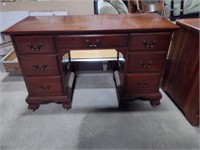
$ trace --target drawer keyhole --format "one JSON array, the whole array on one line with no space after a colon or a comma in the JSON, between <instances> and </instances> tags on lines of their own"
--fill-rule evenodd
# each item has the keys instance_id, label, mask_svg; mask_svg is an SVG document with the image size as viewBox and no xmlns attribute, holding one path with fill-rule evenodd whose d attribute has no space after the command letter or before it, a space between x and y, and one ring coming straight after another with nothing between
<instances>
[{"instance_id":1,"label":"drawer keyhole","mask_svg":"<svg viewBox=\"0 0 200 150\"><path fill-rule=\"evenodd\" d=\"M144 40L142 41L144 42L142 42L146 49L147 48L153 48L155 45L157 41L155 40L152 41L152 42Z\"/></svg>"},{"instance_id":2,"label":"drawer keyhole","mask_svg":"<svg viewBox=\"0 0 200 150\"><path fill-rule=\"evenodd\" d=\"M32 65L33 68L39 71L45 71L47 67L47 64L43 64L42 66L36 65Z\"/></svg>"},{"instance_id":3,"label":"drawer keyhole","mask_svg":"<svg viewBox=\"0 0 200 150\"><path fill-rule=\"evenodd\" d=\"M35 46L33 44L29 43L28 42L27 47L28 47L33 51L40 51L41 47L42 47L42 43L40 43Z\"/></svg>"},{"instance_id":4,"label":"drawer keyhole","mask_svg":"<svg viewBox=\"0 0 200 150\"><path fill-rule=\"evenodd\" d=\"M98 43L100 42L100 39L96 39L96 40L97 41L93 42L88 39L86 39L86 42L90 48L96 48Z\"/></svg>"},{"instance_id":5,"label":"drawer keyhole","mask_svg":"<svg viewBox=\"0 0 200 150\"><path fill-rule=\"evenodd\" d=\"M150 68L153 62L151 59L150 62L149 60L147 64L146 65L143 61L139 61L139 62L141 66L141 67L146 68Z\"/></svg>"}]
</instances>

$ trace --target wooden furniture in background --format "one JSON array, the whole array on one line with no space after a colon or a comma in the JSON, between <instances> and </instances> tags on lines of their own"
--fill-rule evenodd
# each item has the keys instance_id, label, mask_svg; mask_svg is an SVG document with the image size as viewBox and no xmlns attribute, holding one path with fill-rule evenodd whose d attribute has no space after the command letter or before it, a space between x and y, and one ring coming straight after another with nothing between
<instances>
[{"instance_id":1,"label":"wooden furniture in background","mask_svg":"<svg viewBox=\"0 0 200 150\"><path fill-rule=\"evenodd\" d=\"M28 17L6 30L4 33L10 35L12 40L25 82L29 94L25 101L29 104L28 108L33 110L38 109L40 104L51 102L61 103L64 108L71 108L73 89L75 82L75 74L72 70L71 66L70 55L71 50L89 50L104 49L117 49L118 55L122 54L124 61L118 59L116 63L118 64L117 68L114 73L114 79L118 96L119 103L126 101L140 99L149 100L152 105L159 105L162 96L159 91L160 84L165 60L167 55L168 49L173 31L177 29L178 27L164 18L156 14L144 14L108 15L93 15L71 16L30 17ZM63 55L68 56L68 60L63 67L62 63Z\"/></svg>"},{"instance_id":2,"label":"wooden furniture in background","mask_svg":"<svg viewBox=\"0 0 200 150\"><path fill-rule=\"evenodd\" d=\"M152 1L152 4L146 4L145 5L144 0L137 0L133 1L129 0L127 2L127 7L129 11L129 13L151 13L156 12L160 14L166 18L167 18L166 12L164 4L164 1L162 0L159 1L155 3L156 2Z\"/></svg>"},{"instance_id":3,"label":"wooden furniture in background","mask_svg":"<svg viewBox=\"0 0 200 150\"><path fill-rule=\"evenodd\" d=\"M160 2L152 4L147 5L143 4L142 6L143 6L142 10L143 8L143 12L158 12L159 13L166 18L167 18L165 9L164 2L165 1L161 0Z\"/></svg>"},{"instance_id":4,"label":"wooden furniture in background","mask_svg":"<svg viewBox=\"0 0 200 150\"><path fill-rule=\"evenodd\" d=\"M165 74L164 75L162 85L162 89L167 92L167 93L173 100L181 110L184 114L188 121L193 125L199 125L199 43L200 19L185 19L183 20L177 20L177 24L182 28L176 32L173 38L172 44L170 50L166 66Z\"/></svg>"}]
</instances>

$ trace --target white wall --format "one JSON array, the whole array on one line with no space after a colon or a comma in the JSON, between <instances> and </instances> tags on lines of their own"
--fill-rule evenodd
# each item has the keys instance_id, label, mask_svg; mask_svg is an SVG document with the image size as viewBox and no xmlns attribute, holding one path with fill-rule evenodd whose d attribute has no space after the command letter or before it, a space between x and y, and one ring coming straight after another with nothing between
<instances>
[{"instance_id":1,"label":"white wall","mask_svg":"<svg viewBox=\"0 0 200 150\"><path fill-rule=\"evenodd\" d=\"M17 22L21 20L29 15L29 12L27 11L12 11L8 12L0 12L0 23L1 21L0 28L0 32L6 29Z\"/></svg>"},{"instance_id":2,"label":"white wall","mask_svg":"<svg viewBox=\"0 0 200 150\"><path fill-rule=\"evenodd\" d=\"M0 32L2 32L3 31L9 27L13 25L19 21L23 19L29 15L29 12L27 11L12 11L8 12L0 12ZM6 37L5 37L0 33L0 44L4 42Z\"/></svg>"},{"instance_id":3,"label":"white wall","mask_svg":"<svg viewBox=\"0 0 200 150\"><path fill-rule=\"evenodd\" d=\"M93 0L65 0L53 1L47 0L49 1L45 1L33 2L35 1L30 2L26 1L8 2L0 2L0 11L4 12L5 11L27 11L52 10L60 11L61 10L65 10L67 11L69 15L79 15L94 14L94 11Z\"/></svg>"}]
</instances>

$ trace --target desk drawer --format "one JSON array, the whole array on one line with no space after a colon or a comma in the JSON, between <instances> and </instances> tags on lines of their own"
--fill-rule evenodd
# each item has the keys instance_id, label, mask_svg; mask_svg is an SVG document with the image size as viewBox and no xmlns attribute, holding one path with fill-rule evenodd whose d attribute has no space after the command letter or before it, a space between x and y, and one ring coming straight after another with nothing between
<instances>
[{"instance_id":1,"label":"desk drawer","mask_svg":"<svg viewBox=\"0 0 200 150\"><path fill-rule=\"evenodd\" d=\"M11 74L20 74L21 76L21 71L20 67L18 63L18 59L17 58L14 50L12 50L12 51L7 54L7 55L2 58L2 63L5 69L5 71L10 73Z\"/></svg>"},{"instance_id":2,"label":"desk drawer","mask_svg":"<svg viewBox=\"0 0 200 150\"><path fill-rule=\"evenodd\" d=\"M166 56L166 52L160 51L162 52L149 52L143 51L145 52L139 52L129 53L128 58L128 72L131 73L142 73L147 72L151 73L156 72L162 72L162 70L165 60Z\"/></svg>"},{"instance_id":3,"label":"desk drawer","mask_svg":"<svg viewBox=\"0 0 200 150\"><path fill-rule=\"evenodd\" d=\"M130 49L133 50L161 50L163 51L168 49L171 37L171 33L169 32L164 33L164 32L162 33L133 33L131 36L131 42Z\"/></svg>"},{"instance_id":4,"label":"desk drawer","mask_svg":"<svg viewBox=\"0 0 200 150\"><path fill-rule=\"evenodd\" d=\"M20 53L55 53L55 46L53 38L53 36L16 36L15 35L14 40L16 44L17 49L19 52Z\"/></svg>"},{"instance_id":5,"label":"desk drawer","mask_svg":"<svg viewBox=\"0 0 200 150\"><path fill-rule=\"evenodd\" d=\"M136 92L158 92L160 83L160 80L161 74L129 74L131 75L126 75L125 81L126 87L125 85L127 93Z\"/></svg>"},{"instance_id":6,"label":"desk drawer","mask_svg":"<svg viewBox=\"0 0 200 150\"><path fill-rule=\"evenodd\" d=\"M128 34L111 34L107 35L76 35L62 36L58 36L56 41L59 49L87 49L104 48L116 48L127 47L128 39Z\"/></svg>"},{"instance_id":7,"label":"desk drawer","mask_svg":"<svg viewBox=\"0 0 200 150\"><path fill-rule=\"evenodd\" d=\"M60 95L62 94L62 90L61 79L59 76L55 76L51 77L26 77L26 81L29 93L31 96L35 96L48 95Z\"/></svg>"},{"instance_id":8,"label":"desk drawer","mask_svg":"<svg viewBox=\"0 0 200 150\"><path fill-rule=\"evenodd\" d=\"M20 59L22 63L22 67L24 71L25 75L41 75L39 76L48 75L59 75L59 70L57 60L57 55L52 55L48 54L44 55L45 54L41 55L22 55L21 54Z\"/></svg>"}]
</instances>

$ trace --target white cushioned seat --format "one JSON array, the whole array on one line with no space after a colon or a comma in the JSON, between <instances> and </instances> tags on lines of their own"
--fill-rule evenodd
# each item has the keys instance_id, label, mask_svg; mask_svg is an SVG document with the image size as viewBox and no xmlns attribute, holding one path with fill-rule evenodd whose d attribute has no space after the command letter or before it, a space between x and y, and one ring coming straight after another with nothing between
<instances>
[{"instance_id":1,"label":"white cushioned seat","mask_svg":"<svg viewBox=\"0 0 200 150\"><path fill-rule=\"evenodd\" d=\"M124 14L128 13L128 10L126 6L123 2L122 0L110 0L110 2L103 2L101 7L100 10L100 14Z\"/></svg>"}]
</instances>

